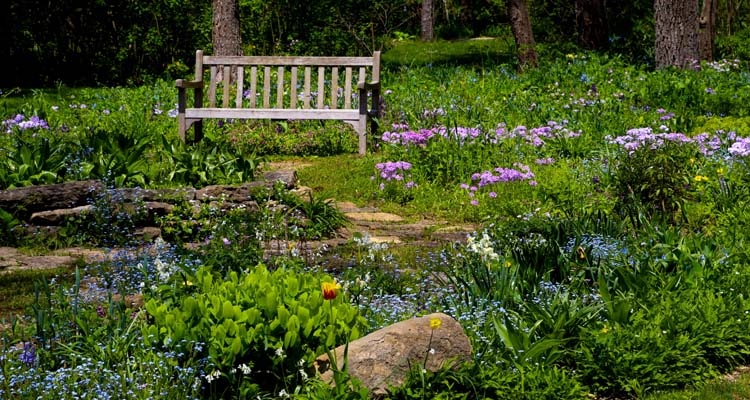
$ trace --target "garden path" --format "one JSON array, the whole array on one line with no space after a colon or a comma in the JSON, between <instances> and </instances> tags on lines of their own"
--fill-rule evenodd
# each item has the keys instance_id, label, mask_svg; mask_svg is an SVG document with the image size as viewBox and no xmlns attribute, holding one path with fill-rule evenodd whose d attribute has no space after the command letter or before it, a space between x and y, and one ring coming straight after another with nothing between
<instances>
[{"instance_id":1,"label":"garden path","mask_svg":"<svg viewBox=\"0 0 750 400\"><path fill-rule=\"evenodd\" d=\"M314 242L298 244L279 241L268 244L267 250L269 254L284 252L296 245L304 251L316 251L325 246L329 251L339 245L347 243L357 236L372 243L388 243L389 245L430 247L452 242L464 242L468 234L476 230L476 226L469 224L450 224L446 221L428 219L408 220L396 214L383 212L376 207L368 206L358 206L351 202L343 201L332 202L346 217L348 221L346 226L338 230L335 238ZM47 254L37 254L10 247L0 247L0 273L11 273L22 270L39 270L59 268L104 261L115 251L101 249L71 248L60 249ZM292 171L312 165L303 161L267 163L266 169L281 171ZM312 189L299 185L294 191L300 195L305 195Z\"/></svg>"}]
</instances>

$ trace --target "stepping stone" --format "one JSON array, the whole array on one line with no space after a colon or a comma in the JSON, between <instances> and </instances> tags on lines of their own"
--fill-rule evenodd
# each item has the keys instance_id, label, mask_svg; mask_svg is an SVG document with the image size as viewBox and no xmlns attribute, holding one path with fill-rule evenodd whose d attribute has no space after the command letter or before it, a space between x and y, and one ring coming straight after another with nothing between
<instances>
[{"instance_id":1,"label":"stepping stone","mask_svg":"<svg viewBox=\"0 0 750 400\"><path fill-rule=\"evenodd\" d=\"M345 213L345 216L353 221L389 222L401 222L405 219L395 214L393 214L382 212L352 212L348 213Z\"/></svg>"}]
</instances>

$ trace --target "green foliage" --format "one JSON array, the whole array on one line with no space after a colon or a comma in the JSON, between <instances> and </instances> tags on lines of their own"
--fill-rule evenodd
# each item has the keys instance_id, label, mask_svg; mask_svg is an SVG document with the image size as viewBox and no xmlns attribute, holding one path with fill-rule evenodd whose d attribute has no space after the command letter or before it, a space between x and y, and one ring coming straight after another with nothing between
<instances>
[{"instance_id":1,"label":"green foliage","mask_svg":"<svg viewBox=\"0 0 750 400\"><path fill-rule=\"evenodd\" d=\"M382 56L382 62L387 66L439 66L472 65L481 67L500 63L510 63L513 57L511 44L506 38L501 39L487 38L457 41L439 41L425 42L400 40Z\"/></svg>"},{"instance_id":2,"label":"green foliage","mask_svg":"<svg viewBox=\"0 0 750 400\"><path fill-rule=\"evenodd\" d=\"M630 152L623 152L617 162L614 174L614 193L620 200L615 209L624 217L630 219L633 224L640 224L642 220L660 217L668 221L676 221L690 195L689 189L692 176L685 168L696 155L695 151L690 147L668 142L655 149L647 144L641 146Z\"/></svg>"},{"instance_id":3,"label":"green foliage","mask_svg":"<svg viewBox=\"0 0 750 400\"><path fill-rule=\"evenodd\" d=\"M187 343L206 343L205 351L213 367L220 371L228 371L242 364L251 365L254 373L251 381L276 394L280 388L300 382L298 369L310 366L315 357L336 346L357 338L365 331L365 322L355 307L348 305L345 298L341 295L332 300L324 300L321 290L321 282L331 279L311 273L299 273L285 269L269 270L260 264L241 275L231 271L224 280L216 276L208 268L200 268L190 280L191 286L184 287L185 295L164 302L155 297L146 303L146 309L154 320L144 331L144 338L150 343L176 349ZM234 377L222 375L210 389L221 391L225 384L235 387Z\"/></svg>"},{"instance_id":4,"label":"green foliage","mask_svg":"<svg viewBox=\"0 0 750 400\"><path fill-rule=\"evenodd\" d=\"M551 399L583 399L589 395L588 390L576 378L565 370L553 367L541 367L533 369L517 371L490 364L481 364L467 363L454 370L445 368L433 373L414 369L409 375L406 382L398 388L391 388L390 399L421 399L425 398L444 399Z\"/></svg>"}]
</instances>

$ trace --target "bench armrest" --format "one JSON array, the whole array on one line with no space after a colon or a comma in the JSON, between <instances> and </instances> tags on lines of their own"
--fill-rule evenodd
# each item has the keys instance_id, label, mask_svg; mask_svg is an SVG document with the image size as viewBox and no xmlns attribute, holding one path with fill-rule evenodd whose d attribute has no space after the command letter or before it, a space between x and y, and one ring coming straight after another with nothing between
<instances>
[{"instance_id":1,"label":"bench armrest","mask_svg":"<svg viewBox=\"0 0 750 400\"><path fill-rule=\"evenodd\" d=\"M358 88L361 92L363 90L367 91L370 91L378 89L379 91L380 87L380 82L378 81L374 81L370 82L358 82Z\"/></svg>"},{"instance_id":2,"label":"bench armrest","mask_svg":"<svg viewBox=\"0 0 750 400\"><path fill-rule=\"evenodd\" d=\"M204 85L203 81L186 81L182 79L178 79L175 83L175 86L180 89L201 89L205 86Z\"/></svg>"},{"instance_id":3,"label":"bench armrest","mask_svg":"<svg viewBox=\"0 0 750 400\"><path fill-rule=\"evenodd\" d=\"M359 110L362 115L366 114L372 117L379 117L381 112L380 107L380 95L381 87L379 81L365 82L360 81L358 84L360 104L359 105ZM368 97L371 98L371 106L368 111Z\"/></svg>"}]
</instances>

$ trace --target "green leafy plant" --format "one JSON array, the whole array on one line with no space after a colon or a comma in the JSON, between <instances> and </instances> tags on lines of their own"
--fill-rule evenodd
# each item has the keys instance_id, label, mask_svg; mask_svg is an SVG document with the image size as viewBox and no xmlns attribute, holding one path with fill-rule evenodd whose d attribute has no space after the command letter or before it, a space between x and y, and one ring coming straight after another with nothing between
<instances>
[{"instance_id":1,"label":"green leafy plant","mask_svg":"<svg viewBox=\"0 0 750 400\"><path fill-rule=\"evenodd\" d=\"M330 283L330 279L312 273L299 273L285 269L269 270L260 264L241 276L232 271L223 279L218 279L209 268L202 268L188 280L192 282L192 294L167 302L162 302L155 298L146 302L146 309L154 322L144 329L144 337L152 345L170 347L179 346L184 341L206 343L206 354L215 368L223 374L241 364L252 365L254 370L253 381L274 392L301 378L296 373L299 363L310 366L315 357L340 344L358 337L364 332L365 322L355 307L348 305L344 296L330 297L321 287L321 281Z\"/></svg>"}]
</instances>

